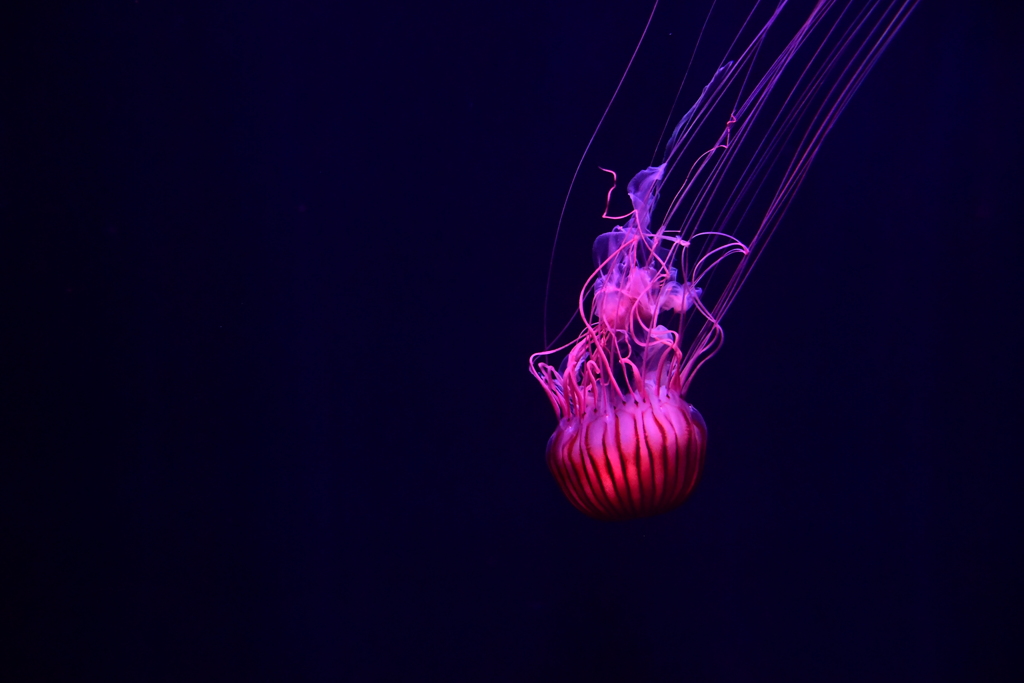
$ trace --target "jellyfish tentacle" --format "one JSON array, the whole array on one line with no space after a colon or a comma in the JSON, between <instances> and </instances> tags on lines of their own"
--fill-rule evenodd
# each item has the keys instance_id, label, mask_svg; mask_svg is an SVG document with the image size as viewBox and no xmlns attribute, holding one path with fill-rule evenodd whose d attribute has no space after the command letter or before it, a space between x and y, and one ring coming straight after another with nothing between
<instances>
[{"instance_id":1,"label":"jellyfish tentacle","mask_svg":"<svg viewBox=\"0 0 1024 683\"><path fill-rule=\"evenodd\" d=\"M817 0L787 40L776 45L765 39L788 1L752 9L715 72L668 136L662 162L637 172L625 187L633 210L620 216L610 215L610 203L619 181L615 171L598 167L613 176L601 218L623 222L595 239L592 251L595 268L581 289L575 308L583 329L572 343L531 356L530 367L555 409L560 424L548 445L548 464L572 504L599 519L622 519L664 512L684 501L700 478L708 433L704 420L685 397L695 374L724 345L723 319L792 200L824 138L878 58L917 4L917 0ZM663 189L668 200L664 209L655 213ZM750 41L739 43L749 24L754 27ZM566 355L559 367L548 361L556 353ZM754 17L767 17L759 27Z\"/></svg>"}]
</instances>

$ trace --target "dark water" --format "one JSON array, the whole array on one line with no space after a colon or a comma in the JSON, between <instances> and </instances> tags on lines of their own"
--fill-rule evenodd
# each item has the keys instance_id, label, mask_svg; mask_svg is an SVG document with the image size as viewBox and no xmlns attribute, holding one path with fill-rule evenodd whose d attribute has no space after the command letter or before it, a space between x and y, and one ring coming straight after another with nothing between
<instances>
[{"instance_id":1,"label":"dark water","mask_svg":"<svg viewBox=\"0 0 1024 683\"><path fill-rule=\"evenodd\" d=\"M543 449L555 421L541 391L526 371L526 357L542 347L541 312L553 229L572 170L647 17L631 2L390 4L375 11L332 3L167 3L142 0L4 8L0 64L0 224L4 314L0 518L3 542L4 664L7 680L696 681L1022 680L1024 629L1021 407L1022 15L1004 3L923 2L838 123L775 238L726 320L726 347L701 373L689 395L710 428L707 470L691 501L670 515L626 524L594 523L566 503L544 466ZM646 164L704 9L673 6L584 174L559 251L551 305L564 312L586 272L606 182L598 163L629 173Z\"/></svg>"}]
</instances>

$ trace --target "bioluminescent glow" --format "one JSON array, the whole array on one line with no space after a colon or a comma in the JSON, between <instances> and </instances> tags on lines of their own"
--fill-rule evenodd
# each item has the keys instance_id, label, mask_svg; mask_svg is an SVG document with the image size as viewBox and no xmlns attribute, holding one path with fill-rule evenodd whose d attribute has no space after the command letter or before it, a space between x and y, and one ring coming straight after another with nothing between
<instances>
[{"instance_id":1,"label":"bioluminescent glow","mask_svg":"<svg viewBox=\"0 0 1024 683\"><path fill-rule=\"evenodd\" d=\"M655 515L675 508L689 496L702 474L708 431L699 413L685 398L696 371L719 349L723 339L722 320L786 210L829 130L916 4L916 0L898 2L818 0L788 40L771 35L790 2L782 0L763 18L753 11L698 98L674 126L664 146L662 163L637 172L626 188L633 209L625 216L611 217L624 222L597 237L592 250L596 269L583 286L577 306L584 329L574 341L532 355L529 367L549 397L560 421L548 444L547 463L564 493L579 510L600 520L620 520Z\"/></svg>"}]
</instances>

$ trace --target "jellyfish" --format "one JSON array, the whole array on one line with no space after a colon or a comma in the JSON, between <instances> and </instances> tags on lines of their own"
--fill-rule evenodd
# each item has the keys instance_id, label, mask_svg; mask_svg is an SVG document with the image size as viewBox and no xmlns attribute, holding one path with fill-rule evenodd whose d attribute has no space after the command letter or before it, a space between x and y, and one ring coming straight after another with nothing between
<instances>
[{"instance_id":1,"label":"jellyfish","mask_svg":"<svg viewBox=\"0 0 1024 683\"><path fill-rule=\"evenodd\" d=\"M593 244L594 270L581 289L576 314L583 330L568 343L554 343L531 357L529 366L554 408L558 424L547 445L547 465L565 496L581 512L600 520L624 520L661 514L681 505L695 488L704 466L709 430L697 409L686 400L695 372L720 349L724 338L722 320L789 205L829 130L913 9L917 1L816 0L789 35L778 38L772 33L789 2L780 0L762 16L755 9L691 106L676 122L665 142L661 162L637 172L625 189L632 208L626 215L609 216L609 206L618 181L613 171L603 218L619 221L611 230L598 235Z\"/></svg>"}]
</instances>

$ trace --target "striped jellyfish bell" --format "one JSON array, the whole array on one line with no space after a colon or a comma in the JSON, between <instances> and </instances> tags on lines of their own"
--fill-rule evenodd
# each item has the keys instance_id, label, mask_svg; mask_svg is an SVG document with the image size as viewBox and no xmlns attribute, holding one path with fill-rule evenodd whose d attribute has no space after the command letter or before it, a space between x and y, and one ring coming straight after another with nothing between
<instances>
[{"instance_id":1,"label":"striped jellyfish bell","mask_svg":"<svg viewBox=\"0 0 1024 683\"><path fill-rule=\"evenodd\" d=\"M575 507L593 518L611 521L650 516L666 512L680 505L694 489L703 468L707 433L705 424L698 411L682 398L662 392L652 394L644 392L627 396L620 405L603 410L596 408L580 416L564 420L550 439L547 452L547 463L562 491Z\"/></svg>"}]
</instances>

